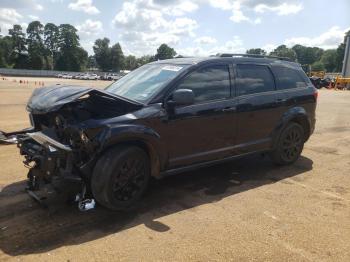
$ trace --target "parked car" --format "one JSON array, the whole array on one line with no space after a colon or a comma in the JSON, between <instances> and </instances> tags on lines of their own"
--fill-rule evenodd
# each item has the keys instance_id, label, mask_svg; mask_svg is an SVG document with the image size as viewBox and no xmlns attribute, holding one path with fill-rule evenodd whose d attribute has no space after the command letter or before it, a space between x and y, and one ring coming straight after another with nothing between
<instances>
[{"instance_id":1,"label":"parked car","mask_svg":"<svg viewBox=\"0 0 350 262\"><path fill-rule=\"evenodd\" d=\"M143 66L133 71L104 90L87 87L53 86L35 90L27 105L32 125L31 129L8 133L0 133L2 143L17 142L21 153L25 158L25 164L30 167L28 177L29 191L38 190L42 184L63 180L67 183L81 183L82 191L77 191L81 206L93 199L103 206L113 210L128 209L137 203L146 189L151 177L159 178L169 175L227 161L255 153L266 153L278 165L286 165L294 163L299 157L305 143L313 132L315 125L315 112L318 93L301 68L299 64L274 58L241 56L225 54L207 58L185 58L157 61Z\"/></svg>"},{"instance_id":2,"label":"parked car","mask_svg":"<svg viewBox=\"0 0 350 262\"><path fill-rule=\"evenodd\" d=\"M87 77L88 80L98 80L99 78L100 77L96 74L88 74Z\"/></svg>"},{"instance_id":3,"label":"parked car","mask_svg":"<svg viewBox=\"0 0 350 262\"><path fill-rule=\"evenodd\" d=\"M88 80L88 78L89 74L87 73L85 73L81 75L80 79L83 80Z\"/></svg>"},{"instance_id":4,"label":"parked car","mask_svg":"<svg viewBox=\"0 0 350 262\"><path fill-rule=\"evenodd\" d=\"M72 75L68 74L62 74L62 78L67 79L72 79Z\"/></svg>"},{"instance_id":5,"label":"parked car","mask_svg":"<svg viewBox=\"0 0 350 262\"><path fill-rule=\"evenodd\" d=\"M61 74L58 74L57 77L60 78L66 78L67 74L65 73Z\"/></svg>"},{"instance_id":6,"label":"parked car","mask_svg":"<svg viewBox=\"0 0 350 262\"><path fill-rule=\"evenodd\" d=\"M84 75L82 74L78 74L74 76L73 75L73 79L82 79L80 78Z\"/></svg>"},{"instance_id":7,"label":"parked car","mask_svg":"<svg viewBox=\"0 0 350 262\"><path fill-rule=\"evenodd\" d=\"M121 75L113 73L108 73L110 74L105 74L99 78L102 80L116 81L120 79L121 77Z\"/></svg>"}]
</instances>

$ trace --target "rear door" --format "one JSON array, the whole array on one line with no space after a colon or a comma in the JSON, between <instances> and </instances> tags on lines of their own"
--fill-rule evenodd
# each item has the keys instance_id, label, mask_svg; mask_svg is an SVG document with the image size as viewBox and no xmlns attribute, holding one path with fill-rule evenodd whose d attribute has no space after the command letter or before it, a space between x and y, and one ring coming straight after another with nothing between
<instances>
[{"instance_id":1,"label":"rear door","mask_svg":"<svg viewBox=\"0 0 350 262\"><path fill-rule=\"evenodd\" d=\"M183 106L175 108L174 112L168 116L169 120L163 127L165 132L162 132L166 141L169 154L169 167L174 167L212 160L232 154L232 148L235 143L236 127L236 116L235 112L237 103L236 99L231 97L231 77L232 67L227 63L223 64L213 64L204 66L192 72L181 80L174 90L179 89L190 89L194 92L195 98L195 104L188 106Z\"/></svg>"},{"instance_id":2,"label":"rear door","mask_svg":"<svg viewBox=\"0 0 350 262\"><path fill-rule=\"evenodd\" d=\"M237 115L238 118L237 123L238 127L237 136L237 149L239 154L262 150L271 147L272 134L283 113L281 106L280 108L279 98L276 94L276 89L275 80L270 68L268 65L246 64L237 64L235 67L236 76L235 77L235 84L237 91L238 100Z\"/></svg>"}]
</instances>

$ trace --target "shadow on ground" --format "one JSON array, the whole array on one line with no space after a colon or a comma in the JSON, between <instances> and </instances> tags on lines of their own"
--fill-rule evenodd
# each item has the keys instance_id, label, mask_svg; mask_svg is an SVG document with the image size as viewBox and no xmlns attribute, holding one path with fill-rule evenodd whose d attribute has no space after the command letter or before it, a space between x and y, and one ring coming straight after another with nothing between
<instances>
[{"instance_id":1,"label":"shadow on ground","mask_svg":"<svg viewBox=\"0 0 350 262\"><path fill-rule=\"evenodd\" d=\"M170 231L170 227L156 220L161 217L209 203L214 203L226 197L265 185L277 182L286 178L299 175L312 169L313 161L302 156L293 166L283 167L276 167L270 161L259 156L252 156L247 158L224 164L178 175L153 182L150 188L137 209L127 212L111 212L100 207L87 212L79 212L76 206L71 206L58 202L48 210L43 209L31 200L24 191L25 182L14 183L5 187L0 193L0 249L5 253L12 256L46 252L62 246L77 245L113 234L132 227L142 224L149 228L158 232Z\"/></svg>"}]
</instances>

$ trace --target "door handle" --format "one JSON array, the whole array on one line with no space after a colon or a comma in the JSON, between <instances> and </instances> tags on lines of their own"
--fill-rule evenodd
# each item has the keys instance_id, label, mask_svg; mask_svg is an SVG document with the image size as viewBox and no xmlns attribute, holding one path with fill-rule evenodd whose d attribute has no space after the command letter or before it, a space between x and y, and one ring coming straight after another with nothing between
<instances>
[{"instance_id":1,"label":"door handle","mask_svg":"<svg viewBox=\"0 0 350 262\"><path fill-rule=\"evenodd\" d=\"M232 112L236 111L236 107L230 107L222 109L222 112Z\"/></svg>"}]
</instances>

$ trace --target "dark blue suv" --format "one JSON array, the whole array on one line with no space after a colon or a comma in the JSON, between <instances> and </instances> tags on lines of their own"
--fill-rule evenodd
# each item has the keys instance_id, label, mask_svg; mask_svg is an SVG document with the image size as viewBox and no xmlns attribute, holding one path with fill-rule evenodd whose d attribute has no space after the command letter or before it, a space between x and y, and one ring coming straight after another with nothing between
<instances>
[{"instance_id":1,"label":"dark blue suv","mask_svg":"<svg viewBox=\"0 0 350 262\"><path fill-rule=\"evenodd\" d=\"M291 164L298 159L305 143L314 131L317 91L303 71L299 64L281 59L262 56L234 55L225 54L207 58L184 58L158 61L143 66L130 73L103 90L84 87L58 86L36 89L27 105L32 125L30 129L9 133L0 132L3 143L17 143L26 165L31 166L28 176L28 190L32 192L39 189L41 184L50 184L58 180L79 183L82 187L79 200L95 198L101 205L114 210L127 209L137 201L145 190L151 177L159 178L163 176L218 163L257 152L267 152L271 157L272 161L279 165Z\"/></svg>"}]
</instances>

